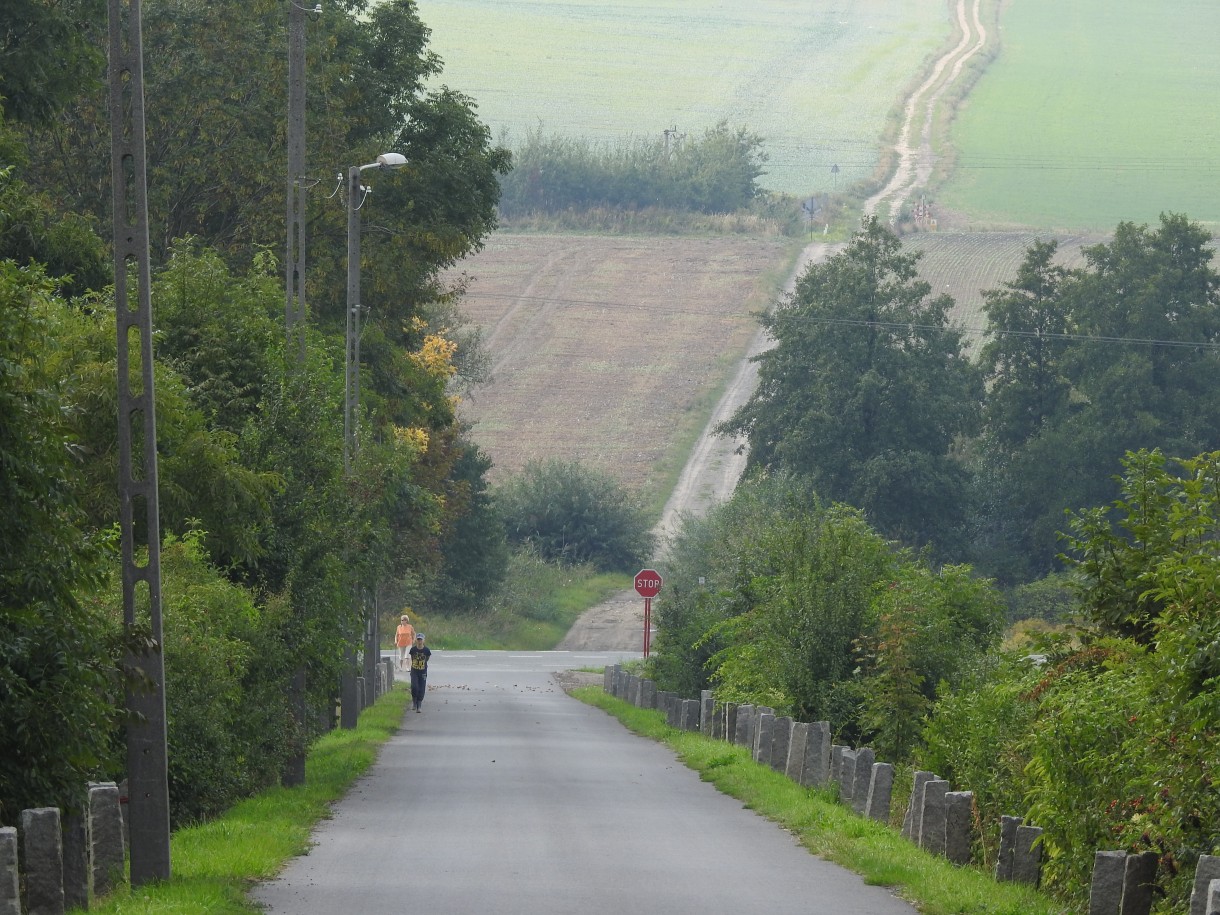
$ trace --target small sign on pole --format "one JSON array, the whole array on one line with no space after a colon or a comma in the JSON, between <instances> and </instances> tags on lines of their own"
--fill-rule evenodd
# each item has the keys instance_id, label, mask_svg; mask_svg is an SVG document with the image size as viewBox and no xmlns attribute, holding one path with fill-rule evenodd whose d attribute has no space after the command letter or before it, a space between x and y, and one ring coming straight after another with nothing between
<instances>
[{"instance_id":1,"label":"small sign on pole","mask_svg":"<svg viewBox=\"0 0 1220 915\"><path fill-rule=\"evenodd\" d=\"M651 636L651 600L658 595L663 583L661 575L653 569L646 568L639 571L636 575L634 581L635 590L645 600L644 613L643 652L644 658L649 656Z\"/></svg>"}]
</instances>

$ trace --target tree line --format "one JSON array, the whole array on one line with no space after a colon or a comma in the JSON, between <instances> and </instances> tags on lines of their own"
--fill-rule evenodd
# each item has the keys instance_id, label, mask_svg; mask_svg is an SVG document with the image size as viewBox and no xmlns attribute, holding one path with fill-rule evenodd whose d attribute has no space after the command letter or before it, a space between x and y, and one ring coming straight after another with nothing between
<instances>
[{"instance_id":1,"label":"tree line","mask_svg":"<svg viewBox=\"0 0 1220 915\"><path fill-rule=\"evenodd\" d=\"M1095 850L1156 851L1162 912L1181 910L1199 854L1215 853L1220 812L1220 632L1217 489L1220 284L1208 233L1182 215L1165 215L1156 229L1124 223L1074 271L1055 264L1053 243L1035 243L1013 281L985 294L989 336L977 361L969 358L946 296L933 296L897 237L870 219L841 254L806 271L791 296L764 319L777 345L759 357L760 387L722 431L749 437L751 466L731 501L684 525L668 557L666 591L656 604L659 653L651 665L661 687L689 694L711 687L722 700L766 705L807 720L829 719L840 743L872 746L887 759L934 771L976 795L983 823L1015 813L1043 827L1046 885L1069 903L1084 905ZM1060 623L1004 632L1015 610ZM984 835L978 860L994 860L996 835Z\"/></svg>"},{"instance_id":2,"label":"tree line","mask_svg":"<svg viewBox=\"0 0 1220 915\"><path fill-rule=\"evenodd\" d=\"M412 2L343 3L308 24L309 169L307 298L310 312L305 357L285 352L283 251L287 12L280 2L204 4L146 1L143 24L161 514L171 800L174 822L194 821L277 779L282 763L319 729L360 614L351 594L360 583L374 605L394 609L452 586L474 604L499 580L476 561L470 526L506 535L487 497L489 464L457 417L456 398L482 371L477 337L463 328L445 270L478 246L495 225L499 179L511 162L460 94L428 86L441 68ZM115 306L109 251L109 113L105 84L106 11L98 0L20 1L0 9L0 407L0 485L8 508L0 524L0 819L11 823L25 806L77 806L86 779L122 778L122 692L140 686L138 666L120 662L147 636L123 628L117 567ZM344 206L331 195L336 174L388 150L404 153L409 165L376 184L365 211L363 361L360 445L351 473L343 465ZM299 723L287 708L288 677L300 665L307 670L309 715Z\"/></svg>"},{"instance_id":3,"label":"tree line","mask_svg":"<svg viewBox=\"0 0 1220 915\"><path fill-rule=\"evenodd\" d=\"M502 178L501 212L508 218L604 208L614 210L667 210L714 214L735 213L747 209L764 194L757 180L763 174L767 158L761 137L743 128L732 129L722 121L695 137L667 133L661 137L640 137L614 143L597 144L589 140L530 130L514 150L514 168Z\"/></svg>"}]
</instances>

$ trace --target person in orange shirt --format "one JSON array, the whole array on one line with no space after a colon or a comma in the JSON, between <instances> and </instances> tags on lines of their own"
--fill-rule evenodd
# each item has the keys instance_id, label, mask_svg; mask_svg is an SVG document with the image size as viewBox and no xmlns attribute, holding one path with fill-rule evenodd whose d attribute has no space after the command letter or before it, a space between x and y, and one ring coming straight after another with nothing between
<instances>
[{"instance_id":1,"label":"person in orange shirt","mask_svg":"<svg viewBox=\"0 0 1220 915\"><path fill-rule=\"evenodd\" d=\"M400 670L405 669L405 662L408 651L413 645L415 638L415 628L410 624L408 615L404 613L400 618L400 622L396 630L395 643L398 650L398 665Z\"/></svg>"}]
</instances>

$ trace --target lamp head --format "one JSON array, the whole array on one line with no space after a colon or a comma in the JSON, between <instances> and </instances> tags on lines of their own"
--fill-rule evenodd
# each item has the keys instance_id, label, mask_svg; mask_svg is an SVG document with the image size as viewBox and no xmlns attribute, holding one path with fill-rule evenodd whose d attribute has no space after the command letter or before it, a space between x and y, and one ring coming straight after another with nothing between
<instances>
[{"instance_id":1,"label":"lamp head","mask_svg":"<svg viewBox=\"0 0 1220 915\"><path fill-rule=\"evenodd\" d=\"M391 152L381 154L377 157L376 164L382 168L396 168L401 167L406 164L406 157L399 153Z\"/></svg>"}]
</instances>

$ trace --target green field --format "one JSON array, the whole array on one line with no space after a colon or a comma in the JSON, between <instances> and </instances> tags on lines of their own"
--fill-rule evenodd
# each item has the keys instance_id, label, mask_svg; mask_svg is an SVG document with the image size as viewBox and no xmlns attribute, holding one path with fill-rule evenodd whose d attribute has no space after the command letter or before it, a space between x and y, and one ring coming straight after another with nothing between
<instances>
[{"instance_id":1,"label":"green field","mask_svg":"<svg viewBox=\"0 0 1220 915\"><path fill-rule=\"evenodd\" d=\"M953 126L951 139L959 154L957 172L937 196L941 205L963 213L978 225L1022 225L1071 230L1111 231L1119 221L1154 222L1162 211L1182 212L1201 222L1220 224L1220 86L1220 4L1212 0L1176 0L1169 4L1128 0L1014 0L1005 4L1001 19L1001 53L981 79Z\"/></svg>"},{"instance_id":2,"label":"green field","mask_svg":"<svg viewBox=\"0 0 1220 915\"><path fill-rule=\"evenodd\" d=\"M856 0L850 3L782 0L620 0L612 5L594 0L419 0L420 17L432 31L431 46L446 62L442 82L473 97L483 119L498 136L506 131L510 143L529 128L611 142L628 137L660 137L668 127L694 135L724 119L733 127L744 126L764 136L770 160L764 186L800 195L841 190L873 173L886 118L932 54L951 39L949 12L944 0Z\"/></svg>"}]
</instances>

